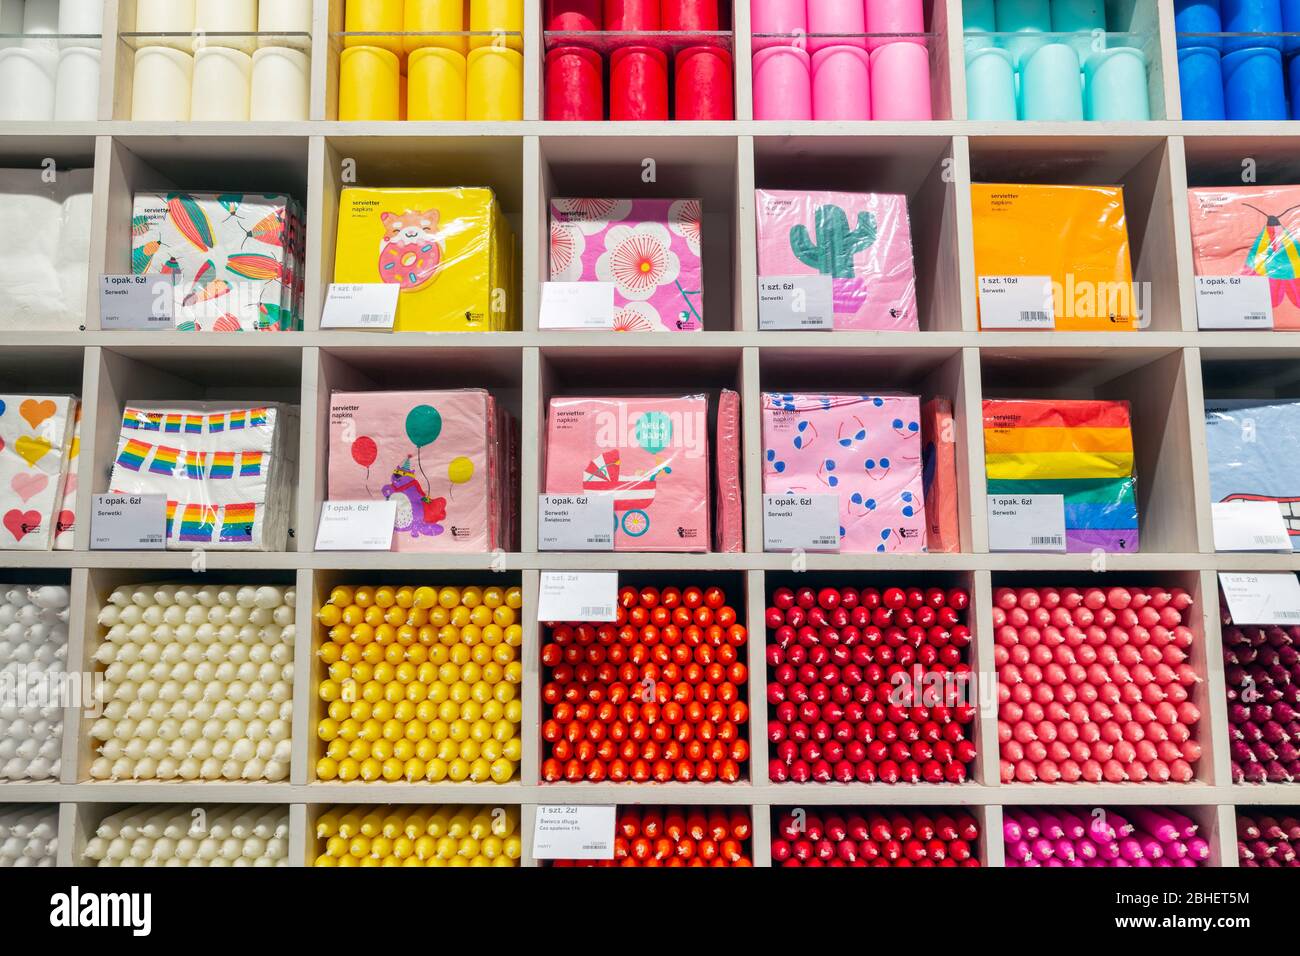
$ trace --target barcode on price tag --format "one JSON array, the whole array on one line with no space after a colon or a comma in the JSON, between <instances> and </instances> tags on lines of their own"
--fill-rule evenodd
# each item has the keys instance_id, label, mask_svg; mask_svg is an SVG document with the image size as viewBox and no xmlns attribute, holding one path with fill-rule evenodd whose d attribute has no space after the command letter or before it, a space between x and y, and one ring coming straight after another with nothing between
<instances>
[{"instance_id":1,"label":"barcode on price tag","mask_svg":"<svg viewBox=\"0 0 1300 956\"><path fill-rule=\"evenodd\" d=\"M1054 302L1051 277L1046 276L979 276L980 325L985 329L1053 329L1055 325Z\"/></svg>"},{"instance_id":2,"label":"barcode on price tag","mask_svg":"<svg viewBox=\"0 0 1300 956\"><path fill-rule=\"evenodd\" d=\"M1233 573L1221 572L1219 578L1234 625L1286 625L1300 622L1300 581L1293 572L1263 573Z\"/></svg>"},{"instance_id":3,"label":"barcode on price tag","mask_svg":"<svg viewBox=\"0 0 1300 956\"><path fill-rule=\"evenodd\" d=\"M1292 551L1289 534L1278 502L1270 500L1237 500L1212 503L1213 534L1216 551Z\"/></svg>"}]
</instances>

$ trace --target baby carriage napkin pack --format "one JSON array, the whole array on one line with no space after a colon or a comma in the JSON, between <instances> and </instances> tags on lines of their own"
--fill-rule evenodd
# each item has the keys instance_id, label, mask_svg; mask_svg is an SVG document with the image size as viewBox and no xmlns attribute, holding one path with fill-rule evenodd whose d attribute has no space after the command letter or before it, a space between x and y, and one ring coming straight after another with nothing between
<instances>
[{"instance_id":1,"label":"baby carriage napkin pack","mask_svg":"<svg viewBox=\"0 0 1300 956\"><path fill-rule=\"evenodd\" d=\"M608 494L614 499L615 551L703 552L710 548L709 504L710 500L707 400L704 395L658 398L554 398L550 401L546 435L545 494Z\"/></svg>"}]
</instances>

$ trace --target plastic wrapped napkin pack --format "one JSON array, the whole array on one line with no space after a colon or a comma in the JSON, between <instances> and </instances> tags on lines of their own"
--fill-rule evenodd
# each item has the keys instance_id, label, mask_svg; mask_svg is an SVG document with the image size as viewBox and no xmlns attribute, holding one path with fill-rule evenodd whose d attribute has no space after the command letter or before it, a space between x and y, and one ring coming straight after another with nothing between
<instances>
[{"instance_id":1,"label":"plastic wrapped napkin pack","mask_svg":"<svg viewBox=\"0 0 1300 956\"><path fill-rule=\"evenodd\" d=\"M108 491L132 494L164 494L167 498L166 547L175 550L203 549L284 551L292 519L295 491L298 424L296 407L274 404L187 403L183 404L128 403L125 409Z\"/></svg>"},{"instance_id":2,"label":"plastic wrapped napkin pack","mask_svg":"<svg viewBox=\"0 0 1300 956\"><path fill-rule=\"evenodd\" d=\"M1205 418L1212 502L1272 500L1279 504L1293 549L1300 548L1300 401L1268 401L1260 399L1214 399L1205 402Z\"/></svg>"},{"instance_id":3,"label":"plastic wrapped napkin pack","mask_svg":"<svg viewBox=\"0 0 1300 956\"><path fill-rule=\"evenodd\" d=\"M0 394L0 550L47 550L56 545L62 549L70 548L74 514L70 501L75 501L76 474L69 464L79 453L77 435L78 401L70 396Z\"/></svg>"},{"instance_id":4,"label":"plastic wrapped napkin pack","mask_svg":"<svg viewBox=\"0 0 1300 956\"><path fill-rule=\"evenodd\" d=\"M75 330L85 324L87 306L93 170L0 169L0 266L0 330Z\"/></svg>"}]
</instances>

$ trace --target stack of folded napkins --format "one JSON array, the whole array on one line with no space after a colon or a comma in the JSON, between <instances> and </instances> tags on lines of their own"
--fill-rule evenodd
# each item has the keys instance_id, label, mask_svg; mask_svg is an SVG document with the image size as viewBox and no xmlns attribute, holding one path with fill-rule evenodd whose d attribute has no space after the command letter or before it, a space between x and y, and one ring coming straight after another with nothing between
<instances>
[{"instance_id":1,"label":"stack of folded napkins","mask_svg":"<svg viewBox=\"0 0 1300 956\"><path fill-rule=\"evenodd\" d=\"M0 550L42 550L71 548L76 481L75 461L80 448L77 440L79 416L77 400L70 396L0 394Z\"/></svg>"},{"instance_id":2,"label":"stack of folded napkins","mask_svg":"<svg viewBox=\"0 0 1300 956\"><path fill-rule=\"evenodd\" d=\"M290 525L295 491L298 425L296 409L290 406L217 403L156 404L129 403L126 407L108 491L129 494L165 494L167 498L167 545L168 549L284 550Z\"/></svg>"},{"instance_id":3,"label":"stack of folded napkins","mask_svg":"<svg viewBox=\"0 0 1300 956\"><path fill-rule=\"evenodd\" d=\"M93 170L0 169L0 254L0 330L76 330L85 323L87 299Z\"/></svg>"}]
</instances>

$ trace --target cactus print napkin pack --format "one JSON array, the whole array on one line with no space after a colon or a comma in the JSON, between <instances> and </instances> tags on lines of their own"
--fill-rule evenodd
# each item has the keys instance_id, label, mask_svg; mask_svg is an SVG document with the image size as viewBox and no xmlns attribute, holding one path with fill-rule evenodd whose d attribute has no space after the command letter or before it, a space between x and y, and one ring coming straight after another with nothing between
<instances>
[{"instance_id":1,"label":"cactus print napkin pack","mask_svg":"<svg viewBox=\"0 0 1300 956\"><path fill-rule=\"evenodd\" d=\"M763 493L839 494L841 553L913 553L927 551L919 398L909 395L853 395L766 393L762 395L763 465Z\"/></svg>"},{"instance_id":2,"label":"cactus print napkin pack","mask_svg":"<svg viewBox=\"0 0 1300 956\"><path fill-rule=\"evenodd\" d=\"M697 199L650 199L556 198L550 203L550 277L552 282L612 282L614 286L614 331L647 332L691 332L703 330L702 203Z\"/></svg>"},{"instance_id":3,"label":"cactus print napkin pack","mask_svg":"<svg viewBox=\"0 0 1300 956\"><path fill-rule=\"evenodd\" d=\"M828 275L832 280L835 329L860 330L916 331L918 327L913 251L906 196L889 194L761 190L756 191L759 276Z\"/></svg>"}]
</instances>

